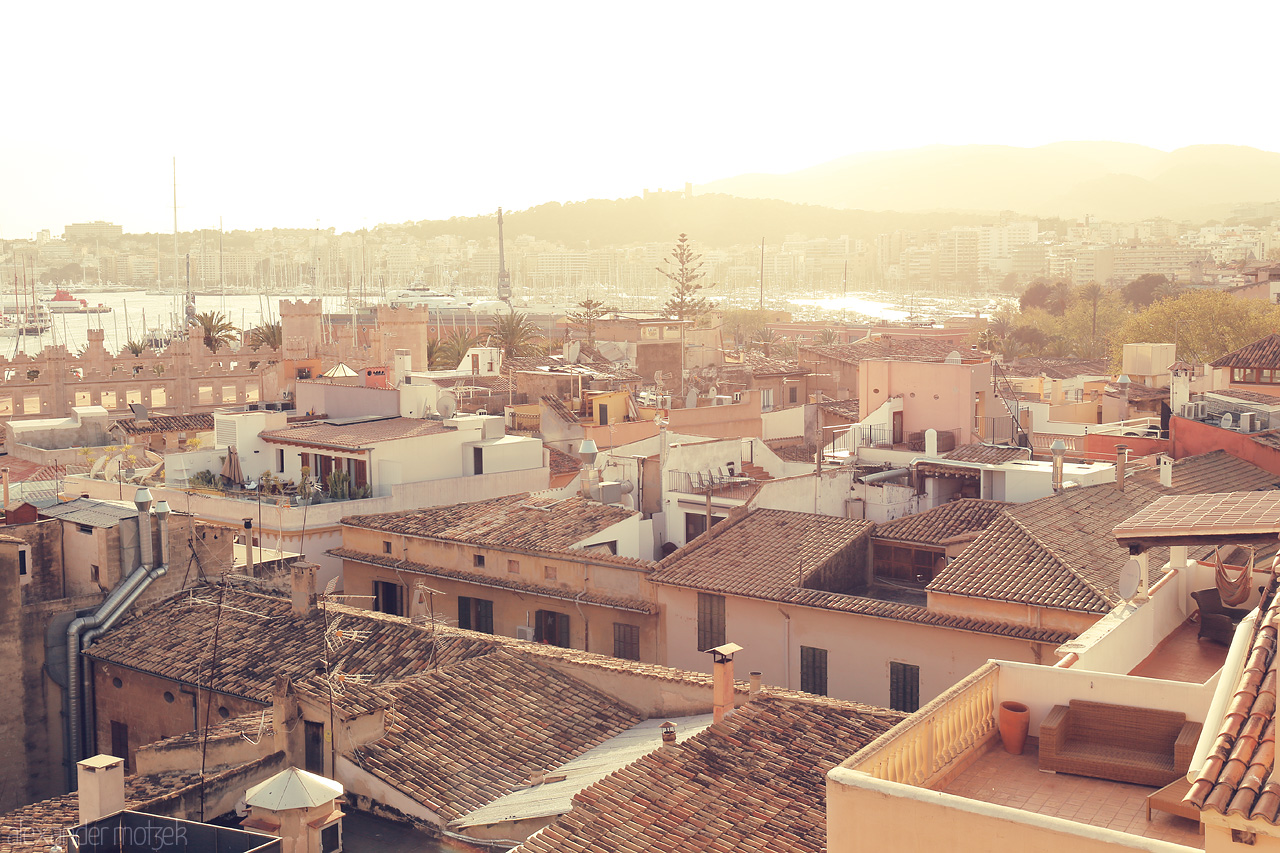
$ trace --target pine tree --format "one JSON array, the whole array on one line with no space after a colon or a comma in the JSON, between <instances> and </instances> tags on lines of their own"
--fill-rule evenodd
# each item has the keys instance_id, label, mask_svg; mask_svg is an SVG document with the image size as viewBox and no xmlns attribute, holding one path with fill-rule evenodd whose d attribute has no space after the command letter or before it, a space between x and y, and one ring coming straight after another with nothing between
<instances>
[{"instance_id":1,"label":"pine tree","mask_svg":"<svg viewBox=\"0 0 1280 853\"><path fill-rule=\"evenodd\" d=\"M658 268L659 272L675 284L675 290L672 296L663 307L662 312L664 316L678 320L693 320L707 312L712 306L705 297L696 295L704 286L697 282L706 275L701 270L703 264L701 255L695 254L688 242L687 234L681 233L670 257L664 262L675 269Z\"/></svg>"},{"instance_id":2,"label":"pine tree","mask_svg":"<svg viewBox=\"0 0 1280 853\"><path fill-rule=\"evenodd\" d=\"M615 309L607 307L600 301L589 298L577 304L578 311L568 313L567 319L570 326L583 331L589 346L595 347L595 329L597 321Z\"/></svg>"}]
</instances>

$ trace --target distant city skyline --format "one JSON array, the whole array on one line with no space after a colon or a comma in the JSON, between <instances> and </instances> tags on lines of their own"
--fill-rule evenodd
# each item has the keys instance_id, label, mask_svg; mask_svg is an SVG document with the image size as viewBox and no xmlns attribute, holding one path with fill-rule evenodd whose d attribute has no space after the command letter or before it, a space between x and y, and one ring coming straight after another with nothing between
<instances>
[{"instance_id":1,"label":"distant city skyline","mask_svg":"<svg viewBox=\"0 0 1280 853\"><path fill-rule=\"evenodd\" d=\"M7 12L9 39L0 61L9 83L0 148L0 238L26 238L76 222L109 220L132 232L172 230L172 158L176 156L180 229L278 227L356 229L388 222L467 216L555 201L626 197L755 172L788 172L859 152L977 143L1029 147L1067 140L1099 139L1140 144L1167 151L1194 144L1233 144L1280 152L1280 127L1247 119L1261 108L1241 41L1206 34L1205 24L1147 4L1074 3L1069 14L1013 3L862 8L844 4L646 4L643 10L583 3L454 5L375 4L365 7L221 3L216 12L157 3L119 7L73 2L52 7L31 3ZM1269 2L1225 2L1213 10L1224 31L1267 32L1280 15ZM1192 67L1169 59L1194 55Z\"/></svg>"}]
</instances>

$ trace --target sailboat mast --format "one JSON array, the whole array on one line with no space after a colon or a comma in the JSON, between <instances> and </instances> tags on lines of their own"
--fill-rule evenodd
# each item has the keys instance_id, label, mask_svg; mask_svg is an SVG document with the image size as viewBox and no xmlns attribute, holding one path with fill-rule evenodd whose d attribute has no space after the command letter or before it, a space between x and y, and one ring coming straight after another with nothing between
<instances>
[{"instance_id":1,"label":"sailboat mast","mask_svg":"<svg viewBox=\"0 0 1280 853\"><path fill-rule=\"evenodd\" d=\"M762 236L761 250L760 273L760 309L763 313L764 287L764 266L765 244L765 238Z\"/></svg>"}]
</instances>

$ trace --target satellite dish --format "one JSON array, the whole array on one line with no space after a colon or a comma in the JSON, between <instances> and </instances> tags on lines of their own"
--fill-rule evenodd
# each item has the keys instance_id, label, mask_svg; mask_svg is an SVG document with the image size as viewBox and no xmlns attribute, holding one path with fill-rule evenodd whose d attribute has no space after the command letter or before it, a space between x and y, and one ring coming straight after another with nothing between
<instances>
[{"instance_id":1,"label":"satellite dish","mask_svg":"<svg viewBox=\"0 0 1280 853\"><path fill-rule=\"evenodd\" d=\"M1220 428L1229 430L1233 428L1233 418L1232 413L1226 412L1221 416L1220 423Z\"/></svg>"},{"instance_id":2,"label":"satellite dish","mask_svg":"<svg viewBox=\"0 0 1280 853\"><path fill-rule=\"evenodd\" d=\"M440 415L445 418L450 418L457 412L457 401L455 397L452 393L446 391L442 393L437 397L436 404L436 408Z\"/></svg>"},{"instance_id":3,"label":"satellite dish","mask_svg":"<svg viewBox=\"0 0 1280 853\"><path fill-rule=\"evenodd\" d=\"M711 397L718 396L718 391L717 386L711 385L708 392Z\"/></svg>"},{"instance_id":4,"label":"satellite dish","mask_svg":"<svg viewBox=\"0 0 1280 853\"><path fill-rule=\"evenodd\" d=\"M1131 558L1125 565L1121 571L1119 579L1119 590L1121 597L1127 601L1133 599L1137 592L1140 579L1141 570L1140 563L1137 558Z\"/></svg>"}]
</instances>

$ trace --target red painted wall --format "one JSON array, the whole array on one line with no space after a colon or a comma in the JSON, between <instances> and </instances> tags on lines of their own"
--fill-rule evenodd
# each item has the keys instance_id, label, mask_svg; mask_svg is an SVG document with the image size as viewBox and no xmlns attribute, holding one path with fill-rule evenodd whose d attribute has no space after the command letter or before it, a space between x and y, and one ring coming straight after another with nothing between
<instances>
[{"instance_id":1,"label":"red painted wall","mask_svg":"<svg viewBox=\"0 0 1280 853\"><path fill-rule=\"evenodd\" d=\"M1280 475L1280 450L1266 446L1252 440L1249 435L1223 429L1217 426L1175 416L1170 419L1171 441L1174 459L1179 459L1222 449L1231 455L1251 463L1271 473Z\"/></svg>"},{"instance_id":2,"label":"red painted wall","mask_svg":"<svg viewBox=\"0 0 1280 853\"><path fill-rule=\"evenodd\" d=\"M1088 434L1083 437L1086 458L1091 461L1106 461L1113 460L1116 454L1115 445L1124 444L1129 448L1129 458L1169 452L1171 443L1169 439L1162 439L1102 434Z\"/></svg>"}]
</instances>

